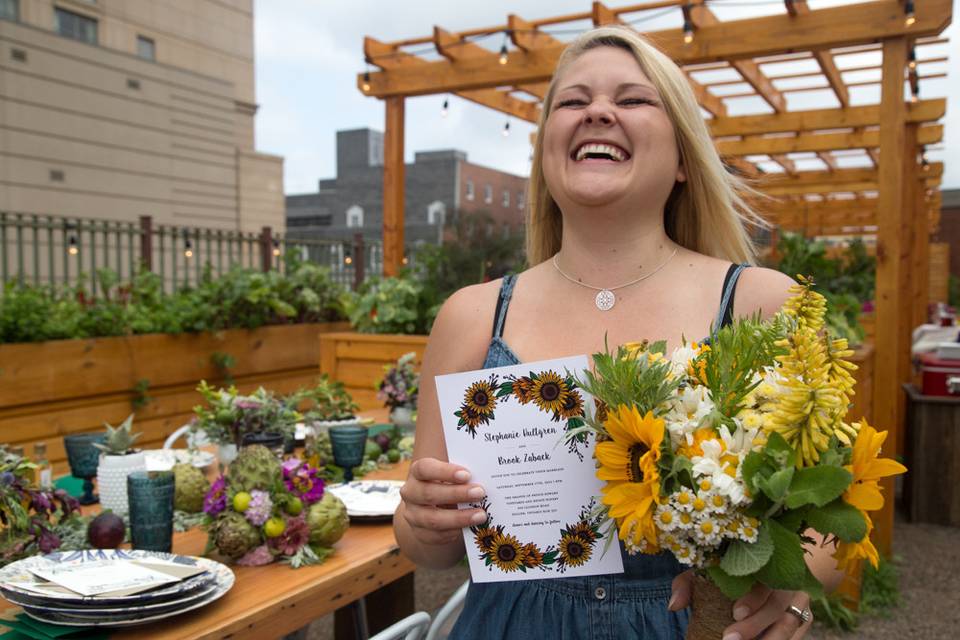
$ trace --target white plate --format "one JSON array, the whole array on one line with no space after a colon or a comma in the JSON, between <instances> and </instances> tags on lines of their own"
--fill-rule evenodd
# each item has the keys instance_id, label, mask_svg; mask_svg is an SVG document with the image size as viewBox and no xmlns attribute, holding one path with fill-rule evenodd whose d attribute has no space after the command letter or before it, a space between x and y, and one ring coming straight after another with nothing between
<instances>
[{"instance_id":1,"label":"white plate","mask_svg":"<svg viewBox=\"0 0 960 640\"><path fill-rule=\"evenodd\" d=\"M158 449L144 451L147 471L161 471L170 470L176 463L188 463L198 468L203 469L214 463L215 457L213 453L206 451L182 449Z\"/></svg>"},{"instance_id":2,"label":"white plate","mask_svg":"<svg viewBox=\"0 0 960 640\"><path fill-rule=\"evenodd\" d=\"M392 516L400 502L400 489L404 483L396 480L362 480L343 484L331 485L326 488L344 502L350 517L385 517Z\"/></svg>"}]
</instances>

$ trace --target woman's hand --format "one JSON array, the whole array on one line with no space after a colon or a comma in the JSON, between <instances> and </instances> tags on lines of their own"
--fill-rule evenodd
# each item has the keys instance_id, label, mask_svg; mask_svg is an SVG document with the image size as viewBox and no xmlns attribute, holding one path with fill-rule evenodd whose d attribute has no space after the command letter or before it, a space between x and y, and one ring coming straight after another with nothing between
<instances>
[{"instance_id":1,"label":"woman's hand","mask_svg":"<svg viewBox=\"0 0 960 640\"><path fill-rule=\"evenodd\" d=\"M483 488L476 484L469 484L470 473L461 466L441 461L434 458L420 458L412 463L407 480L400 491L402 502L402 514L417 540L426 545L442 545L460 540L462 528L483 523L488 518L482 509L457 509L457 503L475 502L486 496Z\"/></svg>"},{"instance_id":2,"label":"woman's hand","mask_svg":"<svg viewBox=\"0 0 960 640\"><path fill-rule=\"evenodd\" d=\"M810 597L804 592L773 590L764 585L757 583L751 591L734 603L732 614L736 622L725 629L722 640L751 640L758 637L764 640L794 640L804 637L812 624L812 616L808 622L802 623L798 616L786 611L792 605L802 610L809 610ZM690 606L693 573L690 569L676 577L673 582L673 593L668 607L672 612Z\"/></svg>"}]
</instances>

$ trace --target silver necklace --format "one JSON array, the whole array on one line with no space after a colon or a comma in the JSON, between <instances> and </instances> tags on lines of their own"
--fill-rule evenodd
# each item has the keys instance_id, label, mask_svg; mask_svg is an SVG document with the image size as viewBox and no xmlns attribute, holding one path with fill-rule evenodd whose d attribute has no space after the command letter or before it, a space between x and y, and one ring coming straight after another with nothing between
<instances>
[{"instance_id":1,"label":"silver necklace","mask_svg":"<svg viewBox=\"0 0 960 640\"><path fill-rule=\"evenodd\" d=\"M613 287L598 287L586 284L572 277L564 272L560 267L557 260L557 254L555 254L552 261L555 268L560 275L574 284L598 291L595 300L596 307L601 311L607 311L613 308L616 302L616 297L613 291L633 285L654 275L659 271L676 255L678 248L675 248L673 252L659 265L651 271L631 281L621 285Z\"/></svg>"}]
</instances>

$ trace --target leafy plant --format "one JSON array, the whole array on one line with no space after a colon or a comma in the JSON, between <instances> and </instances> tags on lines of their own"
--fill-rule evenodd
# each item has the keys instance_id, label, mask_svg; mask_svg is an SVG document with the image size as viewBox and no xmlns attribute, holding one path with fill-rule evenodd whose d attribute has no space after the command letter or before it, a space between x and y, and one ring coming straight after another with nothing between
<instances>
[{"instance_id":1,"label":"leafy plant","mask_svg":"<svg viewBox=\"0 0 960 640\"><path fill-rule=\"evenodd\" d=\"M900 606L899 579L899 573L897 567L898 558L889 559L881 555L877 569L865 562L863 568L861 587L861 613L865 615L876 615L885 618L889 618L894 610Z\"/></svg>"},{"instance_id":2,"label":"leafy plant","mask_svg":"<svg viewBox=\"0 0 960 640\"><path fill-rule=\"evenodd\" d=\"M131 400L131 405L134 411L141 409L147 405L153 399L147 394L150 384L149 379L142 378L137 381L133 388L133 396Z\"/></svg>"},{"instance_id":3,"label":"leafy plant","mask_svg":"<svg viewBox=\"0 0 960 640\"><path fill-rule=\"evenodd\" d=\"M92 445L109 455L125 455L134 452L133 445L138 438L142 435L142 432L132 433L134 414L131 413L119 426L115 427L107 423L104 423L107 430L106 436L103 443L96 442Z\"/></svg>"},{"instance_id":4,"label":"leafy plant","mask_svg":"<svg viewBox=\"0 0 960 640\"><path fill-rule=\"evenodd\" d=\"M364 333L393 334L425 334L429 332L434 316L421 306L421 296L424 286L408 271L398 277L372 278L363 283L356 295L349 301L347 310L350 321L355 330Z\"/></svg>"},{"instance_id":5,"label":"leafy plant","mask_svg":"<svg viewBox=\"0 0 960 640\"><path fill-rule=\"evenodd\" d=\"M841 594L833 593L812 599L810 605L815 619L818 623L830 628L846 632L855 630L859 623L858 613L845 605L845 598Z\"/></svg>"},{"instance_id":6,"label":"leafy plant","mask_svg":"<svg viewBox=\"0 0 960 640\"><path fill-rule=\"evenodd\" d=\"M385 374L378 387L377 399L383 402L385 406L391 409L402 407L416 408L418 397L419 375L414 368L415 352L410 352L400 357L394 365L385 367Z\"/></svg>"},{"instance_id":7,"label":"leafy plant","mask_svg":"<svg viewBox=\"0 0 960 640\"><path fill-rule=\"evenodd\" d=\"M228 353L217 351L211 354L210 359L211 363L218 373L223 379L226 384L232 385L234 380L229 370L236 365L236 361L234 357Z\"/></svg>"},{"instance_id":8,"label":"leafy plant","mask_svg":"<svg viewBox=\"0 0 960 640\"><path fill-rule=\"evenodd\" d=\"M227 389L215 389L204 381L196 388L204 398L207 404L194 406L195 416L193 426L194 431L203 431L212 441L223 444L234 444L241 446L244 435L271 431L279 432L289 439L293 438L295 424L302 419L302 415L296 410L296 397L277 397L271 392L261 387L249 395L240 395L236 387L232 386Z\"/></svg>"},{"instance_id":9,"label":"leafy plant","mask_svg":"<svg viewBox=\"0 0 960 640\"><path fill-rule=\"evenodd\" d=\"M305 421L322 421L346 419L354 416L359 407L353 400L342 382L332 380L325 374L318 378L316 385L310 388L297 390L291 397L291 401L297 406L306 407L303 412Z\"/></svg>"}]
</instances>

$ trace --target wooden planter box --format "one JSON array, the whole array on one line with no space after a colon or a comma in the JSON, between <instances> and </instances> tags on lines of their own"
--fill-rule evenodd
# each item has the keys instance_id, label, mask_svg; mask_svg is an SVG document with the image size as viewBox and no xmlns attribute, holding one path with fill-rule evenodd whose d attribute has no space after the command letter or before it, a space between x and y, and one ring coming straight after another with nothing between
<instances>
[{"instance_id":1,"label":"wooden planter box","mask_svg":"<svg viewBox=\"0 0 960 640\"><path fill-rule=\"evenodd\" d=\"M376 398L377 387L384 374L384 367L395 363L398 358L411 351L416 352L416 365L420 366L427 340L425 335L364 334L354 332L333 332L320 335L320 372L344 383L347 390L359 405L362 412L383 408L383 403Z\"/></svg>"},{"instance_id":2,"label":"wooden planter box","mask_svg":"<svg viewBox=\"0 0 960 640\"><path fill-rule=\"evenodd\" d=\"M116 425L132 412L138 381L150 381L146 391L149 402L136 411L135 429L145 433L138 442L146 448L160 447L168 435L191 419L193 407L203 401L195 389L201 379L222 384L223 372L214 365L215 353L230 355L236 363L227 371L242 393L262 386L282 394L312 383L319 374L318 334L346 329L347 322L272 326L252 330L236 329L213 333L172 335L160 334L37 343L0 345L0 443L24 445L28 457L33 454L33 443L47 442L49 458L59 472L66 470L62 435L102 429L105 421Z\"/></svg>"}]
</instances>

